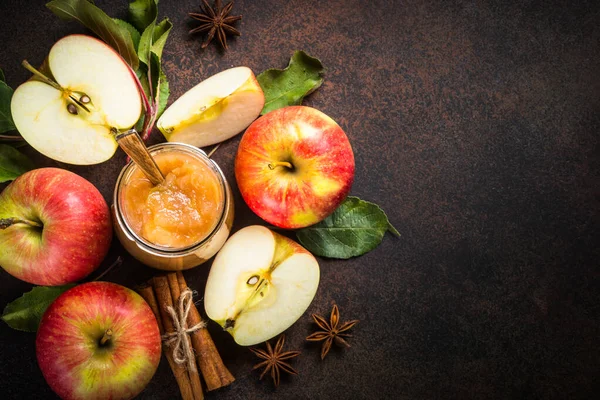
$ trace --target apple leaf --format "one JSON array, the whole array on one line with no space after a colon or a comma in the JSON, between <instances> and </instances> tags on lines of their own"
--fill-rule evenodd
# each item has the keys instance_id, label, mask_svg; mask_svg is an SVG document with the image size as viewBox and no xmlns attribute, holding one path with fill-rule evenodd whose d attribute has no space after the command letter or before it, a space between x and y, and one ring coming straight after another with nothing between
<instances>
[{"instance_id":1,"label":"apple leaf","mask_svg":"<svg viewBox=\"0 0 600 400\"><path fill-rule=\"evenodd\" d=\"M13 89L8 86L4 81L4 74L0 68L0 73L2 76L2 80L0 80L0 133L9 131L16 130L11 114L10 106L13 93Z\"/></svg>"},{"instance_id":2,"label":"apple leaf","mask_svg":"<svg viewBox=\"0 0 600 400\"><path fill-rule=\"evenodd\" d=\"M77 20L101 38L118 52L129 65L135 70L139 67L139 60L134 45L133 40L127 28L121 26L99 8L87 0L53 0L46 4L49 9L60 18L66 20Z\"/></svg>"},{"instance_id":3,"label":"apple leaf","mask_svg":"<svg viewBox=\"0 0 600 400\"><path fill-rule=\"evenodd\" d=\"M151 47L152 47L153 33L156 26L154 21L143 31L138 47L138 56L141 63L148 65L149 63Z\"/></svg>"},{"instance_id":4,"label":"apple leaf","mask_svg":"<svg viewBox=\"0 0 600 400\"><path fill-rule=\"evenodd\" d=\"M0 80L1 82L5 82L5 77L4 73L2 69L0 69Z\"/></svg>"},{"instance_id":5,"label":"apple leaf","mask_svg":"<svg viewBox=\"0 0 600 400\"><path fill-rule=\"evenodd\" d=\"M166 107L170 93L169 84L166 76L162 70L160 72L159 86L158 95L157 103L158 101L158 107L157 112L156 119L160 118Z\"/></svg>"},{"instance_id":6,"label":"apple leaf","mask_svg":"<svg viewBox=\"0 0 600 400\"><path fill-rule=\"evenodd\" d=\"M172 24L167 17L156 25L156 21L152 21L143 32L138 49L138 53L141 64L140 69L137 73L143 83L144 91L152 103L153 107L153 112L152 117L146 115L138 121L137 127L143 126L142 139L147 140L153 124L163 112L166 106L170 92L167 79L161 67L161 56L170 31L172 28ZM145 122L142 126L140 121ZM146 118L150 118L148 123Z\"/></svg>"},{"instance_id":7,"label":"apple leaf","mask_svg":"<svg viewBox=\"0 0 600 400\"><path fill-rule=\"evenodd\" d=\"M115 18L113 18L113 21L122 28L128 31L132 40L134 47L134 49L137 49L140 41L141 36L137 29L132 25L129 23L123 20Z\"/></svg>"},{"instance_id":8,"label":"apple leaf","mask_svg":"<svg viewBox=\"0 0 600 400\"><path fill-rule=\"evenodd\" d=\"M134 0L130 1L129 8L129 19L134 26L142 33L152 22L156 20L158 12L157 7L158 0Z\"/></svg>"},{"instance_id":9,"label":"apple leaf","mask_svg":"<svg viewBox=\"0 0 600 400\"><path fill-rule=\"evenodd\" d=\"M332 214L319 223L299 230L296 233L298 239L305 248L314 254L319 256L344 259L365 254L378 246L381 242L384 235L388 230L396 236L400 236L397 230L392 226L383 210L375 204L355 197L349 196Z\"/></svg>"},{"instance_id":10,"label":"apple leaf","mask_svg":"<svg viewBox=\"0 0 600 400\"><path fill-rule=\"evenodd\" d=\"M257 79L265 94L265 104L261 114L262 115L279 108L292 105L300 105L305 96L311 93L321 86L325 69L319 59L312 57L301 51L296 51L291 58L288 67L284 69L268 69L257 76Z\"/></svg>"},{"instance_id":11,"label":"apple leaf","mask_svg":"<svg viewBox=\"0 0 600 400\"><path fill-rule=\"evenodd\" d=\"M172 24L167 17L157 24L153 21L144 31L141 37L140 43L138 47L138 53L140 61L146 65L149 66L151 58L151 53L155 53L159 60L159 62L162 55L162 51L166 42L169 33L172 27Z\"/></svg>"},{"instance_id":12,"label":"apple leaf","mask_svg":"<svg viewBox=\"0 0 600 400\"><path fill-rule=\"evenodd\" d=\"M41 286L35 287L29 292L25 293L20 297L7 305L5 308L1 318L5 322L13 329L29 332L33 332L37 331L43 315L50 304L62 293L75 286L73 283L68 285L51 287L45 287Z\"/></svg>"},{"instance_id":13,"label":"apple leaf","mask_svg":"<svg viewBox=\"0 0 600 400\"><path fill-rule=\"evenodd\" d=\"M11 146L4 144L0 144L0 183L13 180L24 173L35 168L33 162L26 156Z\"/></svg>"},{"instance_id":14,"label":"apple leaf","mask_svg":"<svg viewBox=\"0 0 600 400\"><path fill-rule=\"evenodd\" d=\"M161 59L163 50L170 31L173 26L169 19L165 17L156 27L154 31L153 37L153 41L151 49L152 53L156 54L159 60Z\"/></svg>"}]
</instances>

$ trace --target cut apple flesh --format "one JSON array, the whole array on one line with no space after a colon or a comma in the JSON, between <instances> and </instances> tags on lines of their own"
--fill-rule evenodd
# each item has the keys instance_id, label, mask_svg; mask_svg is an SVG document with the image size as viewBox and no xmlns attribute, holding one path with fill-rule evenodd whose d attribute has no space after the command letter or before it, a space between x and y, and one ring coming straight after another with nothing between
<instances>
[{"instance_id":1,"label":"cut apple flesh","mask_svg":"<svg viewBox=\"0 0 600 400\"><path fill-rule=\"evenodd\" d=\"M238 344L246 346L257 344L276 336L294 323L307 309L315 295L319 280L319 267L315 258L298 244L261 226L253 226L242 229L229 239L216 257L210 272L205 291L205 308L207 315L228 330Z\"/></svg>"},{"instance_id":2,"label":"cut apple flesh","mask_svg":"<svg viewBox=\"0 0 600 400\"><path fill-rule=\"evenodd\" d=\"M135 124L139 118L142 108L140 96L134 79L129 68L118 54L100 40L84 35L72 35L59 40L51 49L48 58L48 66L56 82L63 90L58 89L38 80L29 80L15 90L11 103L11 111L16 127L26 141L41 153L53 159L66 163L83 165L100 163L110 158L118 146L110 129L114 128L120 130L129 128ZM86 109L79 106L73 99L80 101Z\"/></svg>"},{"instance_id":3,"label":"cut apple flesh","mask_svg":"<svg viewBox=\"0 0 600 400\"><path fill-rule=\"evenodd\" d=\"M185 143L199 147L203 147L224 141L244 130L260 113L264 105L264 94L252 71L246 67L236 67L214 75L195 86L178 99L166 110L158 121L157 126L168 141Z\"/></svg>"}]
</instances>

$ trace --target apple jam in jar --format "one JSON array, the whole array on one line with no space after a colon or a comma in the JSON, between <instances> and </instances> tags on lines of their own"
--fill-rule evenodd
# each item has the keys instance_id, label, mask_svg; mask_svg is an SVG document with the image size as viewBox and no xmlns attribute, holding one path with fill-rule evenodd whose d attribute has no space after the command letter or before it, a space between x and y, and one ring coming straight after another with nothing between
<instances>
[{"instance_id":1,"label":"apple jam in jar","mask_svg":"<svg viewBox=\"0 0 600 400\"><path fill-rule=\"evenodd\" d=\"M222 246L229 235L233 222L233 200L229 186L222 172L216 163L207 157L203 151L193 146L179 143L165 143L150 147L149 150L166 180L157 186L152 185L139 168L132 162L125 166L117 180L114 195L112 211L117 236L127 251L140 261L149 266L165 270L185 270L201 264L213 256Z\"/></svg>"}]
</instances>

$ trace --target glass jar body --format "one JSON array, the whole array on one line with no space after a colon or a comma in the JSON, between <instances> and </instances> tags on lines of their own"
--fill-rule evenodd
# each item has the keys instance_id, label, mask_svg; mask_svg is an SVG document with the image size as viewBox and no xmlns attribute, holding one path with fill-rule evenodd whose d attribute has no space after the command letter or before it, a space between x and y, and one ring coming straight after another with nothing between
<instances>
[{"instance_id":1,"label":"glass jar body","mask_svg":"<svg viewBox=\"0 0 600 400\"><path fill-rule=\"evenodd\" d=\"M167 154L172 157L182 153L191 156L204 163L209 168L209 173L213 173L219 182L222 194L220 207L221 211L218 221L210 233L196 243L184 248L171 248L157 245L146 240L135 232L127 220L124 204L123 191L137 167L132 161L124 167L117 180L111 209L116 235L123 246L129 253L144 264L158 269L172 271L189 269L202 264L216 254L226 241L233 225L234 213L233 197L229 186L222 172L216 163L207 157L203 151L195 147L180 143L164 143L149 147L151 155Z\"/></svg>"}]
</instances>

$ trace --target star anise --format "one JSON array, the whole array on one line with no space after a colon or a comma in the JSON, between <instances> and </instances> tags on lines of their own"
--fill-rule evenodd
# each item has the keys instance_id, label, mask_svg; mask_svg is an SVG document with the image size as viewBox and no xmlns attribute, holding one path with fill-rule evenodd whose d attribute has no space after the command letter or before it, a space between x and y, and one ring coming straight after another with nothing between
<instances>
[{"instance_id":1,"label":"star anise","mask_svg":"<svg viewBox=\"0 0 600 400\"><path fill-rule=\"evenodd\" d=\"M203 13L188 13L193 18L203 23L200 26L189 31L189 34L208 31L208 35L206 40L201 47L206 48L216 34L218 40L220 44L225 50L227 49L226 34L230 34L240 36L240 32L231 25L237 21L241 20L242 16L227 16L231 12L234 2L230 2L221 9L221 0L215 0L214 8L211 8L206 0L202 0L201 9Z\"/></svg>"},{"instance_id":2,"label":"star anise","mask_svg":"<svg viewBox=\"0 0 600 400\"><path fill-rule=\"evenodd\" d=\"M292 351L282 352L285 339L284 335L282 335L278 338L274 351L269 342L266 343L267 351L261 349L251 348L251 351L260 358L265 360L254 366L252 370L259 369L257 368L265 367L264 371L261 374L259 379L262 379L266 373L270 372L271 377L276 387L279 386L280 378L280 369L290 374L297 375L297 371L284 361L296 357L301 354L299 351Z\"/></svg>"},{"instance_id":3,"label":"star anise","mask_svg":"<svg viewBox=\"0 0 600 400\"><path fill-rule=\"evenodd\" d=\"M306 338L307 341L325 341L322 346L321 353L321 359L325 358L329 351L333 342L340 346L351 347L344 338L353 337L349 333L343 333L350 329L360 321L358 320L352 320L344 323L339 326L339 308L334 304L331 314L329 323L321 316L314 314L312 316L315 322L323 331L317 331Z\"/></svg>"}]
</instances>

